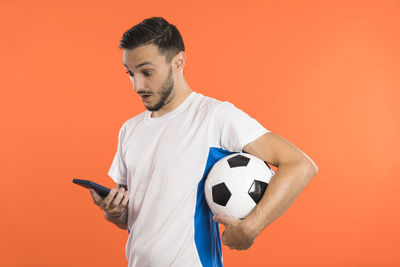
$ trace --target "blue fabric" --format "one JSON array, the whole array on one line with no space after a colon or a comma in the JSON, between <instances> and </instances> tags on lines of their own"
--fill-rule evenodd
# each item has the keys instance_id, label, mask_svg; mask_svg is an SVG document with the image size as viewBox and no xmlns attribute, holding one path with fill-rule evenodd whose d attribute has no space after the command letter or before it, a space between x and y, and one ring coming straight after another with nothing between
<instances>
[{"instance_id":1,"label":"blue fabric","mask_svg":"<svg viewBox=\"0 0 400 267\"><path fill-rule=\"evenodd\" d=\"M208 267L222 267L222 250L219 229L219 225L212 219L213 215L205 199L204 188L205 181L209 172L215 163L222 158L235 152L228 151L215 147L210 147L205 170L202 178L198 185L196 205L194 224L195 234L194 236L197 249L202 265Z\"/></svg>"}]
</instances>

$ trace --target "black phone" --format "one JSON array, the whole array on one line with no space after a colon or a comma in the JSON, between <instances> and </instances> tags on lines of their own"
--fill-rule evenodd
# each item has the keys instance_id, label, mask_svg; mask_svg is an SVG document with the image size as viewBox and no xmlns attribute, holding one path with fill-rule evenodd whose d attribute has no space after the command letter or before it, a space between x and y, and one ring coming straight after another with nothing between
<instances>
[{"instance_id":1,"label":"black phone","mask_svg":"<svg viewBox=\"0 0 400 267\"><path fill-rule=\"evenodd\" d=\"M88 188L94 189L102 198L104 198L108 195L111 190L108 188L93 182L89 180L75 179L73 179L73 183L77 184L83 187Z\"/></svg>"}]
</instances>

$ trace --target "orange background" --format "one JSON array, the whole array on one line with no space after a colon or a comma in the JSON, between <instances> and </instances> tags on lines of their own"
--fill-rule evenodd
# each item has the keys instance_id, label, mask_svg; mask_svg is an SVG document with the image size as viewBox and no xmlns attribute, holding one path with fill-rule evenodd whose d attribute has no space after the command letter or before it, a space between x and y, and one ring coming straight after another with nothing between
<instances>
[{"instance_id":1,"label":"orange background","mask_svg":"<svg viewBox=\"0 0 400 267\"><path fill-rule=\"evenodd\" d=\"M191 88L205 95L232 102L270 130L284 137L312 158L319 167L319 172L287 211L264 231L248 251L231 251L224 246L224 266L400 266L400 243L399 150L400 28L400 1L191 1L73 1L1 1L0 8L1 167L2 171L0 266L126 266L125 245L128 233L107 222L99 208L94 205L88 192L72 183L72 178L91 179L110 188L115 185L107 173L116 151L118 131L123 122L144 110L144 106L133 90L122 64L122 51L117 48L123 32L149 16L163 16L180 30L186 46L187 63L184 74Z\"/></svg>"}]
</instances>

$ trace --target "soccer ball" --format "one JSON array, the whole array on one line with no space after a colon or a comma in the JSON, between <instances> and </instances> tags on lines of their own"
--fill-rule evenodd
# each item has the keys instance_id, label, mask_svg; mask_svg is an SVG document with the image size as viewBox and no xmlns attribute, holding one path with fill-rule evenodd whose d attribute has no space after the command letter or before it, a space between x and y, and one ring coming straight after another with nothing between
<instances>
[{"instance_id":1,"label":"soccer ball","mask_svg":"<svg viewBox=\"0 0 400 267\"><path fill-rule=\"evenodd\" d=\"M223 158L216 162L210 171L205 182L205 196L209 207L214 215L223 215L239 219L243 219L251 212L261 199L266 189L271 178L275 173L266 162L248 153L233 153Z\"/></svg>"}]
</instances>

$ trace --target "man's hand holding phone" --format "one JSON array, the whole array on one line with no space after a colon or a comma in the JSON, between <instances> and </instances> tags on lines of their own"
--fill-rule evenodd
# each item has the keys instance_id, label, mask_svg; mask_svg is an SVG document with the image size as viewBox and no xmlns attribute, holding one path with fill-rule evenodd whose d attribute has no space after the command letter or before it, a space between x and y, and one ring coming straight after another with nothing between
<instances>
[{"instance_id":1,"label":"man's hand holding phone","mask_svg":"<svg viewBox=\"0 0 400 267\"><path fill-rule=\"evenodd\" d=\"M127 190L126 192L124 187L120 187L119 189L117 188L113 188L110 192L104 199L94 190L90 188L90 192L95 204L98 206L103 210L109 215L114 217L120 215L123 210L127 205L129 198L129 194Z\"/></svg>"},{"instance_id":2,"label":"man's hand holding phone","mask_svg":"<svg viewBox=\"0 0 400 267\"><path fill-rule=\"evenodd\" d=\"M106 219L114 223L121 228L127 230L127 205L129 198L129 192L123 187L118 188L120 189L116 188L111 189L110 193L103 199L96 191L90 188L90 192L92 197L95 204L101 208L104 212Z\"/></svg>"}]
</instances>

